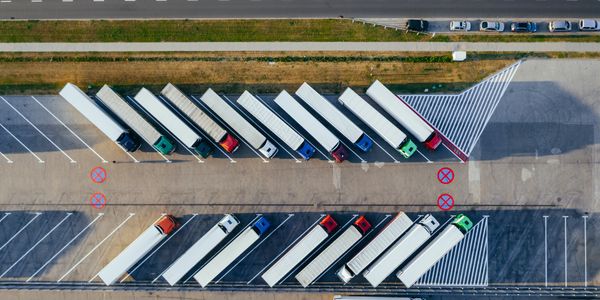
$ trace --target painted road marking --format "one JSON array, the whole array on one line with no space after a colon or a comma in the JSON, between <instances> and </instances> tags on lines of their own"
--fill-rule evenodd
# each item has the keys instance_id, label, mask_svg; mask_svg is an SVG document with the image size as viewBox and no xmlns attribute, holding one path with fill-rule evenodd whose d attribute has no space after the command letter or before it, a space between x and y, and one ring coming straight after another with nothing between
<instances>
[{"instance_id":1,"label":"painted road marking","mask_svg":"<svg viewBox=\"0 0 600 300\"><path fill-rule=\"evenodd\" d=\"M274 233L290 219L295 215L293 214L288 214L288 217L272 231L254 247L244 256L236 263L224 274L214 283L216 284L218 283L246 258L263 243Z\"/></svg>"},{"instance_id":2,"label":"painted road marking","mask_svg":"<svg viewBox=\"0 0 600 300\"><path fill-rule=\"evenodd\" d=\"M582 217L584 221L584 283L585 281L584 285L587 289L588 284L587 267L587 222L588 216L586 215L582 216ZM1 223L1 219L0 221Z\"/></svg>"},{"instance_id":3,"label":"painted road marking","mask_svg":"<svg viewBox=\"0 0 600 300\"><path fill-rule=\"evenodd\" d=\"M20 140L11 132L1 123L0 122L0 127L1 127L10 135L23 147L27 150L37 159L39 163L46 163L29 148Z\"/></svg>"},{"instance_id":4,"label":"painted road marking","mask_svg":"<svg viewBox=\"0 0 600 300\"><path fill-rule=\"evenodd\" d=\"M42 242L53 232L73 214L73 213L69 212L66 216L49 231L39 240L27 251L15 262L4 272L0 274L0 278L2 278L15 266L26 256L32 251Z\"/></svg>"},{"instance_id":5,"label":"painted road marking","mask_svg":"<svg viewBox=\"0 0 600 300\"><path fill-rule=\"evenodd\" d=\"M97 209L101 209L104 208L107 202L106 197L103 193L99 192L95 192L90 198L90 203L92 206L93 207Z\"/></svg>"},{"instance_id":6,"label":"painted road marking","mask_svg":"<svg viewBox=\"0 0 600 300\"><path fill-rule=\"evenodd\" d=\"M98 183L103 183L107 178L107 173L105 169L101 167L97 166L99 167L94 167L91 171L89 176L92 180L93 182Z\"/></svg>"},{"instance_id":7,"label":"painted road marking","mask_svg":"<svg viewBox=\"0 0 600 300\"><path fill-rule=\"evenodd\" d=\"M547 221L549 216L543 216L544 222L544 246L545 252L544 250L545 256L545 285L547 288L548 284L548 251L547 232Z\"/></svg>"},{"instance_id":8,"label":"painted road marking","mask_svg":"<svg viewBox=\"0 0 600 300\"><path fill-rule=\"evenodd\" d=\"M36 212L34 217L14 234L11 238L0 247L0 251L3 249L15 238L24 230L36 219L43 213L39 212Z\"/></svg>"},{"instance_id":9,"label":"painted road marking","mask_svg":"<svg viewBox=\"0 0 600 300\"><path fill-rule=\"evenodd\" d=\"M55 119L72 134L82 143L98 157L101 159L102 163L108 163L108 161L101 156L91 147L80 137L55 115L34 96L30 97L34 100L45 110Z\"/></svg>"},{"instance_id":10,"label":"painted road marking","mask_svg":"<svg viewBox=\"0 0 600 300\"><path fill-rule=\"evenodd\" d=\"M4 97L0 96L1 101L2 100L8 105L18 114L28 123L55 147L64 155L69 159L71 163L76 163L76 161L74 160L55 143L47 136L27 118L11 104L7 101Z\"/></svg>"},{"instance_id":11,"label":"painted road marking","mask_svg":"<svg viewBox=\"0 0 600 300\"><path fill-rule=\"evenodd\" d=\"M385 153L391 158L393 159L393 163L400 163L400 161L399 161L387 151L384 148L384 147L379 144L376 140L372 138L365 132L365 136L366 136L373 141L374 145L375 144Z\"/></svg>"},{"instance_id":12,"label":"painted road marking","mask_svg":"<svg viewBox=\"0 0 600 300\"><path fill-rule=\"evenodd\" d=\"M8 158L4 153L0 152L0 155L3 157L7 160L7 163L13 163L13 161Z\"/></svg>"},{"instance_id":13,"label":"painted road marking","mask_svg":"<svg viewBox=\"0 0 600 300\"><path fill-rule=\"evenodd\" d=\"M60 282L67 276L80 264L108 239L116 232L130 219L136 214L134 213L129 213L129 216L121 223L115 228L99 243L90 251L73 266L62 276L57 280L57 284L58 283Z\"/></svg>"},{"instance_id":14,"label":"painted road marking","mask_svg":"<svg viewBox=\"0 0 600 300\"><path fill-rule=\"evenodd\" d=\"M204 109L204 111L210 114L215 121L219 120L221 124L228 129L228 132L234 136L240 141L247 145L250 150L256 154L259 158L261 158L264 163L270 162L266 159L260 154L251 146L243 139L226 123L214 113L209 109L200 101L194 96L190 95L193 100Z\"/></svg>"},{"instance_id":15,"label":"painted road marking","mask_svg":"<svg viewBox=\"0 0 600 300\"><path fill-rule=\"evenodd\" d=\"M56 253L37 270L25 281L27 282L31 281L39 272L40 272L52 261L61 253L72 243L92 225L104 215L104 213L99 213L96 218L85 227L75 236Z\"/></svg>"},{"instance_id":16,"label":"painted road marking","mask_svg":"<svg viewBox=\"0 0 600 300\"><path fill-rule=\"evenodd\" d=\"M454 172L452 169L447 167L442 167L444 168L439 169L437 173L437 178L440 183L445 184L449 184L453 182L454 178Z\"/></svg>"},{"instance_id":17,"label":"painted road marking","mask_svg":"<svg viewBox=\"0 0 600 300\"><path fill-rule=\"evenodd\" d=\"M451 210L454 207L455 203L454 199L450 194L444 193L439 196L437 200L437 205L440 210L445 211Z\"/></svg>"},{"instance_id":18,"label":"painted road marking","mask_svg":"<svg viewBox=\"0 0 600 300\"><path fill-rule=\"evenodd\" d=\"M10 215L12 214L9 212L4 213L4 216L0 219L0 223L3 223L1 222L5 220L3 219L5 219Z\"/></svg>"},{"instance_id":19,"label":"painted road marking","mask_svg":"<svg viewBox=\"0 0 600 300\"><path fill-rule=\"evenodd\" d=\"M566 288L568 284L567 271L567 266L568 268L567 261L567 220L568 216L563 216L564 224L564 285Z\"/></svg>"}]
</instances>

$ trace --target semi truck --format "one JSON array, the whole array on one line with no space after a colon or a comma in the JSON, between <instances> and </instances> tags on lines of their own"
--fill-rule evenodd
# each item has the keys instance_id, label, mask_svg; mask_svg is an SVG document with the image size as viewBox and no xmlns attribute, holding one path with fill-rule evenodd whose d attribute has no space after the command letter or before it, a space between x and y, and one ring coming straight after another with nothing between
<instances>
[{"instance_id":1,"label":"semi truck","mask_svg":"<svg viewBox=\"0 0 600 300\"><path fill-rule=\"evenodd\" d=\"M404 212L400 212L379 234L362 249L350 260L346 264L342 266L336 274L344 283L348 283L353 278L365 269L403 234L412 225L412 221Z\"/></svg>"},{"instance_id":2,"label":"semi truck","mask_svg":"<svg viewBox=\"0 0 600 300\"><path fill-rule=\"evenodd\" d=\"M113 284L119 279L132 267L160 242L165 238L178 226L174 216L166 215L159 219L156 223L152 225L143 232L128 246L98 273L98 277L108 286Z\"/></svg>"},{"instance_id":3,"label":"semi truck","mask_svg":"<svg viewBox=\"0 0 600 300\"><path fill-rule=\"evenodd\" d=\"M306 160L308 160L314 155L315 149L287 124L282 120L272 111L250 93L246 91L237 99L237 103L250 113L255 118L272 132L287 145L294 150Z\"/></svg>"},{"instance_id":4,"label":"semi truck","mask_svg":"<svg viewBox=\"0 0 600 300\"><path fill-rule=\"evenodd\" d=\"M284 89L273 101L289 115L320 144L333 156L337 163L341 163L349 157L348 150L344 147L339 139L303 107L286 91Z\"/></svg>"},{"instance_id":5,"label":"semi truck","mask_svg":"<svg viewBox=\"0 0 600 300\"><path fill-rule=\"evenodd\" d=\"M330 215L327 215L300 240L265 272L261 276L266 283L271 287L275 285L294 268L298 265L311 253L332 234L338 225Z\"/></svg>"},{"instance_id":6,"label":"semi truck","mask_svg":"<svg viewBox=\"0 0 600 300\"><path fill-rule=\"evenodd\" d=\"M450 224L441 232L421 251L396 273L397 276L408 289L422 276L447 254L455 246L463 239L465 235L473 226L472 221L465 215L459 213Z\"/></svg>"},{"instance_id":7,"label":"semi truck","mask_svg":"<svg viewBox=\"0 0 600 300\"><path fill-rule=\"evenodd\" d=\"M339 102L348 109L362 121L386 141L390 145L400 153L403 157L408 158L416 151L417 147L405 133L398 128L378 111L374 108L355 92L351 88L347 88L339 98Z\"/></svg>"},{"instance_id":8,"label":"semi truck","mask_svg":"<svg viewBox=\"0 0 600 300\"><path fill-rule=\"evenodd\" d=\"M174 285L213 250L239 225L239 222L233 215L227 214L215 225L195 243L181 256L172 264L168 268L163 274L162 277L172 286Z\"/></svg>"},{"instance_id":9,"label":"semi truck","mask_svg":"<svg viewBox=\"0 0 600 300\"><path fill-rule=\"evenodd\" d=\"M161 92L164 97L192 121L225 150L230 153L235 152L239 146L239 141L238 141L205 113L174 85L170 83L168 83Z\"/></svg>"},{"instance_id":10,"label":"semi truck","mask_svg":"<svg viewBox=\"0 0 600 300\"><path fill-rule=\"evenodd\" d=\"M96 94L96 98L101 102L135 132L153 147L164 155L171 154L176 148L174 142L170 139L164 136L127 103L122 97L111 89L108 85L104 85Z\"/></svg>"},{"instance_id":11,"label":"semi truck","mask_svg":"<svg viewBox=\"0 0 600 300\"><path fill-rule=\"evenodd\" d=\"M357 147L364 152L368 152L372 149L373 141L355 124L345 115L341 112L330 102L305 82L304 82L295 93L299 97L309 106L335 128L339 132L349 140Z\"/></svg>"},{"instance_id":12,"label":"semi truck","mask_svg":"<svg viewBox=\"0 0 600 300\"><path fill-rule=\"evenodd\" d=\"M270 226L270 225L266 218L260 217L253 225L247 228L232 241L194 275L194 279L203 287L205 287L217 276L221 273L242 254L248 249L266 233Z\"/></svg>"},{"instance_id":13,"label":"semi truck","mask_svg":"<svg viewBox=\"0 0 600 300\"><path fill-rule=\"evenodd\" d=\"M208 157L213 151L212 146L205 141L195 132L179 118L163 103L151 92L145 88L142 88L134 98L146 111L156 119L174 135L186 146L194 150L204 158Z\"/></svg>"},{"instance_id":14,"label":"semi truck","mask_svg":"<svg viewBox=\"0 0 600 300\"><path fill-rule=\"evenodd\" d=\"M88 120L93 124L111 140L119 145L127 151L132 152L136 150L140 147L140 144L132 134L113 119L104 111L89 97L75 85L71 83L67 83L59 93L62 97L84 116Z\"/></svg>"},{"instance_id":15,"label":"semi truck","mask_svg":"<svg viewBox=\"0 0 600 300\"><path fill-rule=\"evenodd\" d=\"M215 92L210 88L199 98L203 103L226 123L255 149L262 153L265 157L270 158L274 157L278 151L277 147L273 144L261 133L228 104Z\"/></svg>"},{"instance_id":16,"label":"semi truck","mask_svg":"<svg viewBox=\"0 0 600 300\"><path fill-rule=\"evenodd\" d=\"M371 227L370 224L364 216L360 216L353 224L342 233L295 276L302 286L306 287L313 282L334 263L339 258L343 255L367 233Z\"/></svg>"},{"instance_id":17,"label":"semi truck","mask_svg":"<svg viewBox=\"0 0 600 300\"><path fill-rule=\"evenodd\" d=\"M383 85L380 81L377 80L367 89L366 94L371 98L398 122L430 150L434 150L440 145L442 141L438 133L426 122L411 108L402 100Z\"/></svg>"},{"instance_id":18,"label":"semi truck","mask_svg":"<svg viewBox=\"0 0 600 300\"><path fill-rule=\"evenodd\" d=\"M382 282L413 254L430 238L437 227L439 227L439 222L432 216L428 214L413 226L366 270L363 275L372 286L376 287Z\"/></svg>"}]
</instances>

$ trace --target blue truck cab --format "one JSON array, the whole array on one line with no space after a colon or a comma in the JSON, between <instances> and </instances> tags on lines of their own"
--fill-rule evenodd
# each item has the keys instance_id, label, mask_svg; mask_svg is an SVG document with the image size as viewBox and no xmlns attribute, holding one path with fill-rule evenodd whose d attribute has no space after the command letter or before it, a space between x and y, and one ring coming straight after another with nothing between
<instances>
[{"instance_id":1,"label":"blue truck cab","mask_svg":"<svg viewBox=\"0 0 600 300\"><path fill-rule=\"evenodd\" d=\"M308 142L304 141L302 144L296 151L299 154L304 158L302 159L308 160L313 156L315 152L315 148L311 146Z\"/></svg>"},{"instance_id":2,"label":"blue truck cab","mask_svg":"<svg viewBox=\"0 0 600 300\"><path fill-rule=\"evenodd\" d=\"M359 139L359 140L354 143L358 148L364 152L368 152L372 149L373 143L373 141L365 134L363 134Z\"/></svg>"},{"instance_id":3,"label":"blue truck cab","mask_svg":"<svg viewBox=\"0 0 600 300\"><path fill-rule=\"evenodd\" d=\"M265 217L260 217L252 226L253 230L259 235L263 235L266 231L267 232L270 226L270 224Z\"/></svg>"},{"instance_id":4,"label":"blue truck cab","mask_svg":"<svg viewBox=\"0 0 600 300\"><path fill-rule=\"evenodd\" d=\"M125 150L129 152L133 152L137 150L141 145L140 141L135 136L130 133L124 133L118 138L117 143L122 146Z\"/></svg>"}]
</instances>

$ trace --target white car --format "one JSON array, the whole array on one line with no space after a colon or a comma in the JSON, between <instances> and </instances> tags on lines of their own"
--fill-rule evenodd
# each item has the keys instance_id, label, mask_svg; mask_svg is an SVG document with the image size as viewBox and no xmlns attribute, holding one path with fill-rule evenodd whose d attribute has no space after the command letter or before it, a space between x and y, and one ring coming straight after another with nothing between
<instances>
[{"instance_id":1,"label":"white car","mask_svg":"<svg viewBox=\"0 0 600 300\"><path fill-rule=\"evenodd\" d=\"M480 31L491 31L500 32L504 31L504 23L500 22L492 21L482 21L480 24Z\"/></svg>"},{"instance_id":2,"label":"white car","mask_svg":"<svg viewBox=\"0 0 600 300\"><path fill-rule=\"evenodd\" d=\"M451 21L450 24L450 30L453 31L469 31L471 28L471 23L467 21Z\"/></svg>"},{"instance_id":3,"label":"white car","mask_svg":"<svg viewBox=\"0 0 600 300\"><path fill-rule=\"evenodd\" d=\"M600 22L597 21L599 20L587 19L581 19L579 22L579 30L584 31L599 31L600 29Z\"/></svg>"}]
</instances>

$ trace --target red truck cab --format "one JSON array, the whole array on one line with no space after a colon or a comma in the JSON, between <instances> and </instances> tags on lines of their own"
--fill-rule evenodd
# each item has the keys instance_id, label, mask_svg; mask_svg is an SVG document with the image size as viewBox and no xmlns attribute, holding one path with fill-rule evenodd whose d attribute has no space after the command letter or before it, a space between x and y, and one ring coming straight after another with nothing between
<instances>
[{"instance_id":1,"label":"red truck cab","mask_svg":"<svg viewBox=\"0 0 600 300\"><path fill-rule=\"evenodd\" d=\"M154 224L154 225L162 234L167 235L171 233L177 226L178 224L175 218L171 215L165 215Z\"/></svg>"},{"instance_id":2,"label":"red truck cab","mask_svg":"<svg viewBox=\"0 0 600 300\"><path fill-rule=\"evenodd\" d=\"M228 152L231 153L235 152L239 147L239 141L232 136L231 134L227 134L219 144L224 149Z\"/></svg>"},{"instance_id":3,"label":"red truck cab","mask_svg":"<svg viewBox=\"0 0 600 300\"><path fill-rule=\"evenodd\" d=\"M442 140L438 133L434 131L424 143L427 149L434 150L442 143Z\"/></svg>"},{"instance_id":4,"label":"red truck cab","mask_svg":"<svg viewBox=\"0 0 600 300\"><path fill-rule=\"evenodd\" d=\"M331 215L328 215L324 218L323 218L319 224L330 234L331 233L336 229L338 225L332 217Z\"/></svg>"},{"instance_id":5,"label":"red truck cab","mask_svg":"<svg viewBox=\"0 0 600 300\"><path fill-rule=\"evenodd\" d=\"M337 163L340 163L348 159L349 158L349 154L347 149L340 143L338 147L331 152L332 155Z\"/></svg>"},{"instance_id":6,"label":"red truck cab","mask_svg":"<svg viewBox=\"0 0 600 300\"><path fill-rule=\"evenodd\" d=\"M360 230L361 230L363 235L367 233L370 230L371 226L370 224L364 216L360 216L354 223L355 226Z\"/></svg>"}]
</instances>

